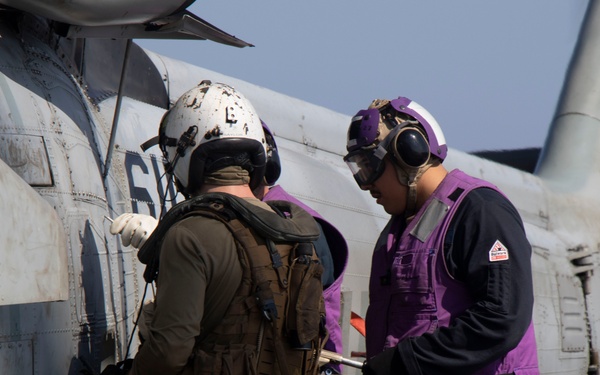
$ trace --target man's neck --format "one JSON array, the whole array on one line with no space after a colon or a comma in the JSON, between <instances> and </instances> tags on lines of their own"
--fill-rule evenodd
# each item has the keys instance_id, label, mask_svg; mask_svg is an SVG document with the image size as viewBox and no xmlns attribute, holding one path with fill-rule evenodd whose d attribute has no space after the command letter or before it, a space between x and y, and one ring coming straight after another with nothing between
<instances>
[{"instance_id":1,"label":"man's neck","mask_svg":"<svg viewBox=\"0 0 600 375\"><path fill-rule=\"evenodd\" d=\"M417 207L420 208L441 183L449 172L440 164L428 169L419 180L417 188Z\"/></svg>"},{"instance_id":2,"label":"man's neck","mask_svg":"<svg viewBox=\"0 0 600 375\"><path fill-rule=\"evenodd\" d=\"M254 198L253 192L248 185L216 185L204 184L199 191L200 194L209 193L225 193L233 195L242 198Z\"/></svg>"}]
</instances>

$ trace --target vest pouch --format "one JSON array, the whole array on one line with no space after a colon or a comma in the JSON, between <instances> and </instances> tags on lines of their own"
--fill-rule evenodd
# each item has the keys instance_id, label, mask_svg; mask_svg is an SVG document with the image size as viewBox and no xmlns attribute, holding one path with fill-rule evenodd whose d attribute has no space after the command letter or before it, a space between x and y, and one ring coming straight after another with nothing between
<instances>
[{"instance_id":1,"label":"vest pouch","mask_svg":"<svg viewBox=\"0 0 600 375\"><path fill-rule=\"evenodd\" d=\"M221 345L215 345L212 352L208 352L197 349L191 361L193 361L193 375L199 375L219 374L222 375L258 375L255 367L256 363L256 347L252 345L238 344L234 344L229 346Z\"/></svg>"},{"instance_id":2,"label":"vest pouch","mask_svg":"<svg viewBox=\"0 0 600 375\"><path fill-rule=\"evenodd\" d=\"M322 295L323 291L321 279L323 268L318 259L313 259L313 248L311 243L300 243L295 250L295 255L289 270L288 296L289 295L286 318L286 334L290 344L293 348L301 350L314 350L313 340L319 337L320 331L321 317L324 313L324 308Z\"/></svg>"}]
</instances>

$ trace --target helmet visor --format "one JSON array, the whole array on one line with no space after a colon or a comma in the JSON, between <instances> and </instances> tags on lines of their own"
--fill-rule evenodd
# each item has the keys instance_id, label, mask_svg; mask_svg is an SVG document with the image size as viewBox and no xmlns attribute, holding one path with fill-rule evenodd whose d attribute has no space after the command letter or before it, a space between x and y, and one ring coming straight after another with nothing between
<instances>
[{"instance_id":1,"label":"helmet visor","mask_svg":"<svg viewBox=\"0 0 600 375\"><path fill-rule=\"evenodd\" d=\"M377 147L374 149L368 149L370 150L360 149L348 153L344 158L344 160L350 169L356 182L360 186L370 185L382 175L385 168L384 158L388 151L381 147Z\"/></svg>"}]
</instances>

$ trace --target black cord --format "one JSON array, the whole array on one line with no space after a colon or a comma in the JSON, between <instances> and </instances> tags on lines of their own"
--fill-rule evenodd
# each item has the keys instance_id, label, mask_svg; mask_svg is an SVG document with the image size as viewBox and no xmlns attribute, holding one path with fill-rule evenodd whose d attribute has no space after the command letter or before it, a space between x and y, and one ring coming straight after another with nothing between
<instances>
[{"instance_id":1,"label":"black cord","mask_svg":"<svg viewBox=\"0 0 600 375\"><path fill-rule=\"evenodd\" d=\"M128 342L126 354L124 358L124 360L128 358L131 346L135 332L139 322L139 320L142 314L143 310L144 301L147 293L149 283L146 283L146 284L142 298L140 304L140 309L137 317L134 323L133 331L132 332Z\"/></svg>"},{"instance_id":2,"label":"black cord","mask_svg":"<svg viewBox=\"0 0 600 375\"><path fill-rule=\"evenodd\" d=\"M177 190L174 186L173 175L166 172L164 172L159 179L158 184L161 184L161 182L167 175L167 181L166 186L161 194L160 189L158 191L160 202L160 210L159 221L163 217L166 212L166 203L168 202L170 203L175 201L177 194ZM173 193L169 199L170 189L173 185L174 196Z\"/></svg>"}]
</instances>

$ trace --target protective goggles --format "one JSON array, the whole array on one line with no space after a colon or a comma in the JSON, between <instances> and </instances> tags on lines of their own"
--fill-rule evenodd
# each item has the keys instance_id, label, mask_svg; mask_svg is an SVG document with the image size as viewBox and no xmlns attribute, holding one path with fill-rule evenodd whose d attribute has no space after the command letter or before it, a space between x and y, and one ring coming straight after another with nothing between
<instances>
[{"instance_id":1,"label":"protective goggles","mask_svg":"<svg viewBox=\"0 0 600 375\"><path fill-rule=\"evenodd\" d=\"M385 168L384 157L388 154L388 150L392 151L394 159L400 167L407 171L413 171L417 170L428 163L430 159L429 145L423 133L414 126L416 122L410 121L406 121L399 124L376 146L359 148L347 154L344 158L344 160L351 170L356 181L359 186L369 185L376 181L382 174Z\"/></svg>"},{"instance_id":2,"label":"protective goggles","mask_svg":"<svg viewBox=\"0 0 600 375\"><path fill-rule=\"evenodd\" d=\"M370 185L381 176L385 168L384 158L388 151L378 145L375 149L358 149L347 154L344 158L344 160L350 169L356 182L360 186Z\"/></svg>"}]
</instances>

